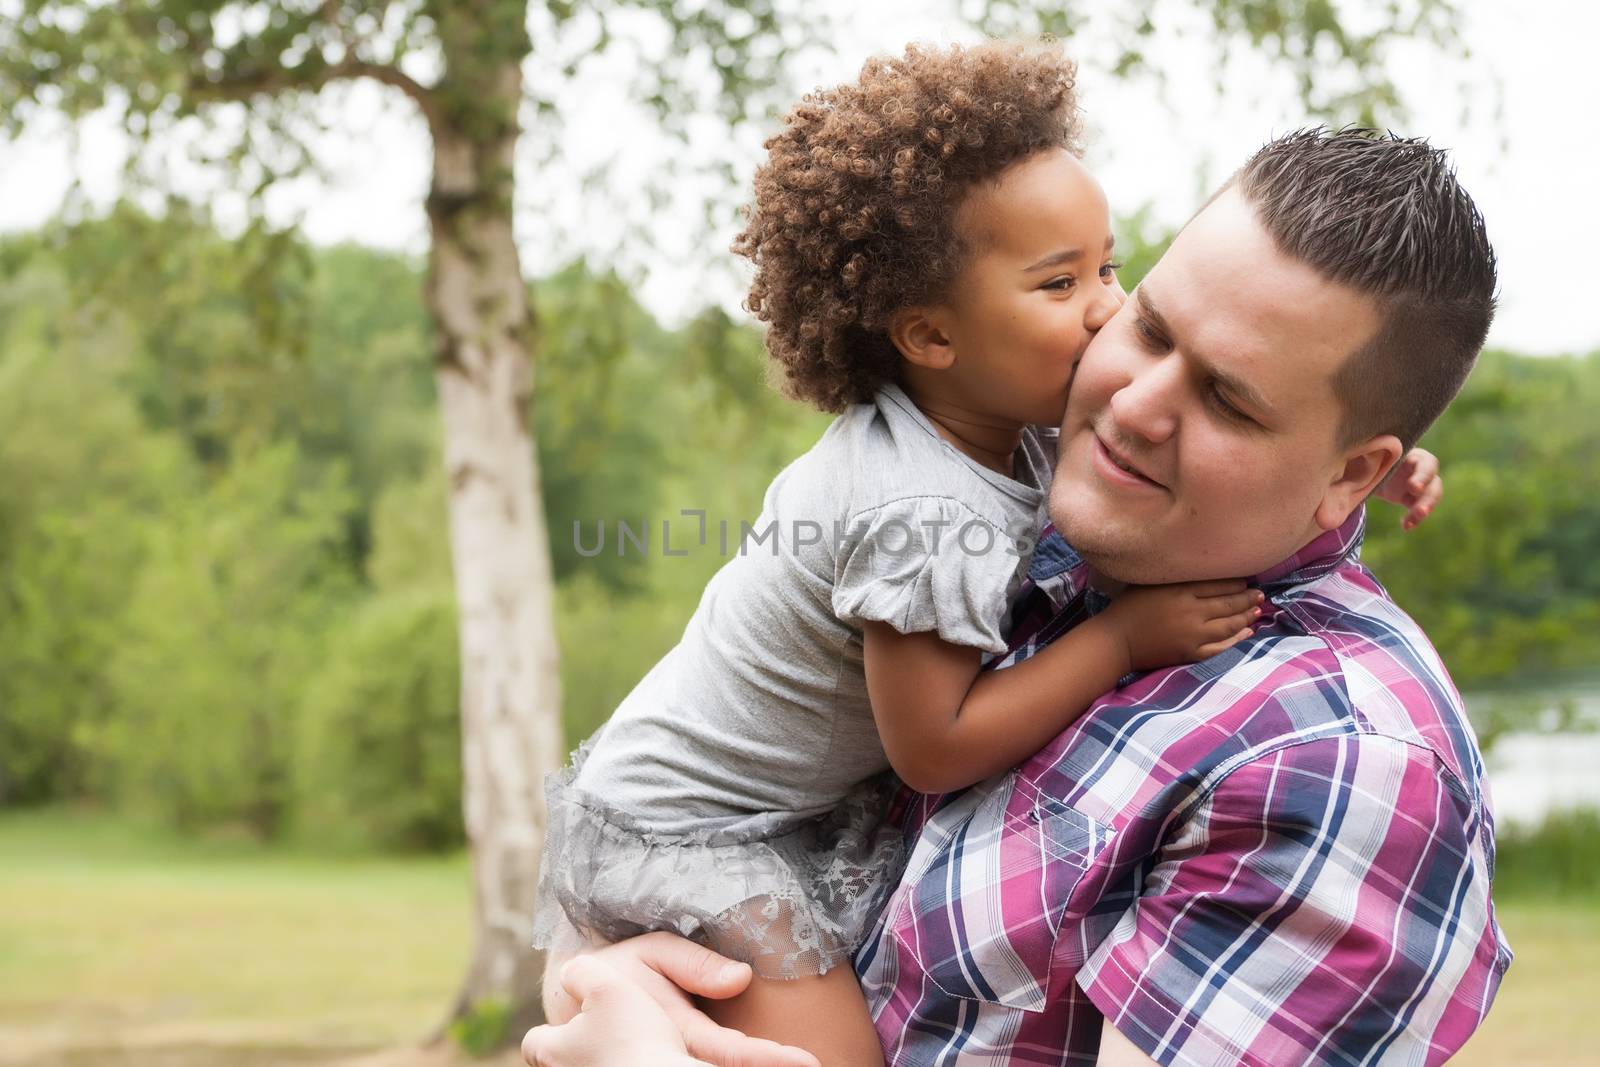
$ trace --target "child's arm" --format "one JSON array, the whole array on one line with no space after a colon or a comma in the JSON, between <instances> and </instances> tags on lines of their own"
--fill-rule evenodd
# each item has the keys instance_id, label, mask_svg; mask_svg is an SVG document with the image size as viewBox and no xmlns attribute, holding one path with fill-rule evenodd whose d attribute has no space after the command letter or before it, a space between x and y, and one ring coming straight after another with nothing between
<instances>
[{"instance_id":1,"label":"child's arm","mask_svg":"<svg viewBox=\"0 0 1600 1067\"><path fill-rule=\"evenodd\" d=\"M1443 489L1439 460L1429 451L1415 447L1403 457L1374 493L1378 498L1408 509L1402 519L1402 529L1409 531L1422 522L1442 500Z\"/></svg>"},{"instance_id":2,"label":"child's arm","mask_svg":"<svg viewBox=\"0 0 1600 1067\"><path fill-rule=\"evenodd\" d=\"M1249 635L1248 625L1258 616L1263 595L1238 579L1132 589L1115 599L1110 606L1014 667L979 674L980 650L945 642L935 632L902 634L886 623L869 622L864 629L865 671L873 713L889 760L900 778L917 791L943 793L975 783L1031 757L1129 672L1197 661L1216 654Z\"/></svg>"}]
</instances>

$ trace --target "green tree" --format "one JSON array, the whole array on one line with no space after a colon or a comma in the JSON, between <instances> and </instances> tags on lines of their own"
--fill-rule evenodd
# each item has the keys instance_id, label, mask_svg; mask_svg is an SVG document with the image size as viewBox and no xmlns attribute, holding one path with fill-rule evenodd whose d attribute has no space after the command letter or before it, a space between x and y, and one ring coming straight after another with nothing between
<instances>
[{"instance_id":1,"label":"green tree","mask_svg":"<svg viewBox=\"0 0 1600 1067\"><path fill-rule=\"evenodd\" d=\"M123 103L129 129L142 137L179 119L242 100L251 105L231 159L263 184L306 160L288 129L318 90L337 81L366 77L404 92L425 119L433 150L433 177L426 205L431 235L426 297L434 329L434 369L440 399L462 653L461 691L466 824L473 851L477 909L474 954L454 1014L468 1015L483 1001L508 1004L513 1027L535 1021L540 961L526 950L542 828L541 777L562 759L551 562L528 410L537 327L530 313L511 222L515 153L528 89L575 66L586 51L610 42L613 21L640 14L668 31L684 59L650 67L645 87L665 115L693 97L683 70L703 71L707 53L731 102L772 78L786 45L770 3L743 5L741 26L716 4L691 12L658 0L619 3L585 11L564 2L529 6L520 0L297 3L233 3L222 0L151 0L110 6L88 0L26 0L0 30L0 96L12 125L44 106L79 115L115 100ZM535 56L529 18L546 38ZM263 142L293 158L286 165Z\"/></svg>"},{"instance_id":2,"label":"green tree","mask_svg":"<svg viewBox=\"0 0 1600 1067\"><path fill-rule=\"evenodd\" d=\"M71 330L72 307L114 323L124 358L116 376L151 428L180 436L211 477L265 443L293 439L310 467L340 463L358 499L348 537L352 567L368 549L367 516L389 480L412 480L438 460L438 404L426 356L430 346L426 313L418 297L421 268L404 257L352 247L313 250L296 240L281 240L267 265L220 234L203 210L177 203L159 217L124 203L106 217L46 228L31 242L16 242L12 256L19 265L35 260L65 274L71 307L55 313L60 328ZM295 322L287 334L261 330L264 320L248 298L256 286L266 287Z\"/></svg>"},{"instance_id":3,"label":"green tree","mask_svg":"<svg viewBox=\"0 0 1600 1067\"><path fill-rule=\"evenodd\" d=\"M145 139L191 117L232 117L237 135L221 157L258 197L275 177L301 170L310 162L296 131L316 94L335 82L370 78L405 95L424 119L433 152L426 301L434 333L433 368L440 399L456 594L461 631L464 800L478 906L473 957L453 1014L461 1016L492 1000L508 1006L512 1030L535 1019L540 962L525 950L543 819L538 781L561 758L551 556L529 414L538 328L529 308L512 227L514 152L526 118L542 133L555 118L549 89L574 73L587 56L655 34L670 44L636 67L636 90L669 128L682 133L693 115L714 106L735 120L775 82L786 56L817 23L816 12L770 0L719 0L691 6L665 0L451 0L260 0L12 0L0 30L0 101L8 130L45 111L80 116L108 104L119 108L129 132ZM1377 43L1406 32L1397 7L1374 38L1350 33L1332 1L1213 0L1219 36L1278 48L1289 66L1302 69L1329 49L1349 62L1361 87L1382 87ZM991 24L1075 31L1087 4L1040 6L992 0L979 6ZM1137 70L1142 41L1155 31L1153 5L1145 1L1112 31L1123 42L1116 69ZM270 270L247 278L250 303L271 310L277 303ZM1413 0L1418 12L1449 11L1446 0Z\"/></svg>"},{"instance_id":4,"label":"green tree","mask_svg":"<svg viewBox=\"0 0 1600 1067\"><path fill-rule=\"evenodd\" d=\"M1583 358L1527 358L1494 351L1485 353L1462 393L1422 442L1440 456L1446 488L1445 502L1424 525L1402 536L1392 513L1374 511L1363 556L1401 604L1424 626L1459 683L1469 685L1592 665L1600 658L1600 575L1593 549L1600 539L1600 430L1593 413L1600 402L1600 353Z\"/></svg>"},{"instance_id":5,"label":"green tree","mask_svg":"<svg viewBox=\"0 0 1600 1067\"><path fill-rule=\"evenodd\" d=\"M241 822L263 837L277 835L285 826L292 798L290 776L294 716L304 681L321 656L321 639L347 600L350 582L340 551L350 498L337 468L309 478L293 444L281 442L239 459L210 487L166 511L161 522L144 529L144 564L133 583L121 633L108 663L118 714L103 724L90 743L116 775L112 789L136 803L150 803L182 828L217 822Z\"/></svg>"},{"instance_id":6,"label":"green tree","mask_svg":"<svg viewBox=\"0 0 1600 1067\"><path fill-rule=\"evenodd\" d=\"M126 365L126 339L115 325L91 315L72 315L69 284L54 265L37 255L24 269L0 276L0 481L0 803L33 803L76 796L89 788L94 771L83 738L110 717L116 701L105 666L122 638L121 623L131 592L128 579L142 564L141 536L154 517L192 491L197 475L179 439L147 429L117 378Z\"/></svg>"},{"instance_id":7,"label":"green tree","mask_svg":"<svg viewBox=\"0 0 1600 1067\"><path fill-rule=\"evenodd\" d=\"M430 850L456 846L465 838L461 812L458 628L450 585L449 550L440 521L445 493L442 474L432 468L417 481L392 483L379 498L372 518L373 548L365 563L370 594L329 633L319 669L311 676L300 711L295 764L297 818L303 829L322 839L336 839L350 830L379 847Z\"/></svg>"}]
</instances>

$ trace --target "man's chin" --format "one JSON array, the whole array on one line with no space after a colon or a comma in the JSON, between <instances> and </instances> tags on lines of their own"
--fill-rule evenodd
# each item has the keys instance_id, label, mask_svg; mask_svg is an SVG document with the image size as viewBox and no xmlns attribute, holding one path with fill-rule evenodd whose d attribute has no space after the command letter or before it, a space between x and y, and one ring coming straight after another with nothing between
<instances>
[{"instance_id":1,"label":"man's chin","mask_svg":"<svg viewBox=\"0 0 1600 1067\"><path fill-rule=\"evenodd\" d=\"M1124 585L1149 585L1162 584L1173 579L1162 575L1146 561L1131 553L1097 550L1093 548L1082 548L1068 536L1069 542L1095 574L1106 580Z\"/></svg>"},{"instance_id":2,"label":"man's chin","mask_svg":"<svg viewBox=\"0 0 1600 1067\"><path fill-rule=\"evenodd\" d=\"M1097 523L1080 514L1075 516L1067 508L1058 516L1052 500L1051 517L1056 529L1082 558L1101 576L1129 584L1151 584L1159 579L1150 577L1159 567L1161 561L1150 557L1150 530L1126 528L1116 523Z\"/></svg>"}]
</instances>

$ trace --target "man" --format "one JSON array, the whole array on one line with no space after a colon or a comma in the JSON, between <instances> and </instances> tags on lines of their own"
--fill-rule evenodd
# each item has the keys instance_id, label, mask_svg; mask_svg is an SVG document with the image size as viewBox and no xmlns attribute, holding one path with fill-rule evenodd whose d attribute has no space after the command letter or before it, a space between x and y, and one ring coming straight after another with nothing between
<instances>
[{"instance_id":1,"label":"man","mask_svg":"<svg viewBox=\"0 0 1600 1067\"><path fill-rule=\"evenodd\" d=\"M1059 535L1043 538L1031 566L1030 616L1018 622L1009 666L1096 611L1121 586L1251 574L1271 604L1252 638L1201 664L1149 673L1120 686L1023 766L955 796L918 798L906 817L916 842L904 879L857 963L889 1064L1161 1064L1440 1063L1460 1047L1485 1014L1510 958L1488 898L1493 842L1480 758L1458 696L1430 644L1357 560L1366 498L1457 392L1482 345L1493 309L1494 261L1481 218L1437 150L1360 130L1281 137L1261 150L1192 221L1082 358L1064 421L1050 510ZM572 1041L605 1014L644 958L682 980L680 947L652 935L574 967L569 985L598 1012L574 1031L533 1031L525 1048L531 1063L586 1063ZM695 1021L679 1053L785 1063L785 1051L740 1043ZM740 975L707 975L686 984L712 996Z\"/></svg>"}]
</instances>

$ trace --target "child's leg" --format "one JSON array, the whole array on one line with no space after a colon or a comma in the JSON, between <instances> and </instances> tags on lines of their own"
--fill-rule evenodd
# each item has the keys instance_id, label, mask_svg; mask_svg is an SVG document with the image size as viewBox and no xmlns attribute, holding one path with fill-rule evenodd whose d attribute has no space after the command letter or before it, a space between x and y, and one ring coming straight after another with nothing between
<instances>
[{"instance_id":1,"label":"child's leg","mask_svg":"<svg viewBox=\"0 0 1600 1067\"><path fill-rule=\"evenodd\" d=\"M756 976L744 993L728 1000L699 1000L700 1006L718 1023L751 1035L802 1048L816 1056L823 1067L882 1067L882 1050L853 969L846 961L822 975L795 979L766 979Z\"/></svg>"}]
</instances>

